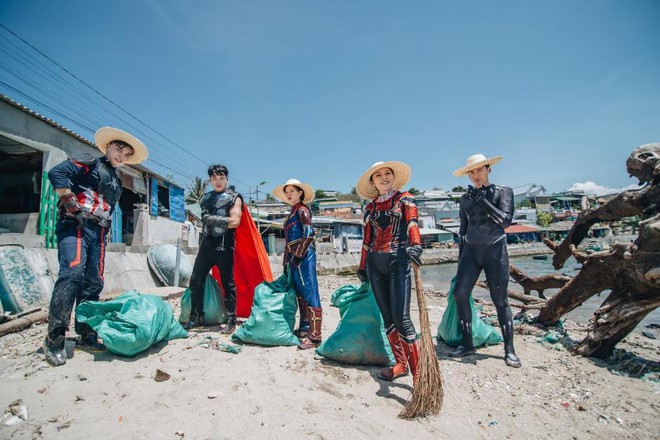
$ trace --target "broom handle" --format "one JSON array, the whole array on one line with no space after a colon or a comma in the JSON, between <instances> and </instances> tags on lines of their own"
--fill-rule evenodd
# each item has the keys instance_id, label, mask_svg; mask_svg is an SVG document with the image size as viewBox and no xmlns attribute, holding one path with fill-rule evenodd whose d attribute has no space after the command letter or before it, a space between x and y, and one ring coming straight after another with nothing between
<instances>
[{"instance_id":1,"label":"broom handle","mask_svg":"<svg viewBox=\"0 0 660 440\"><path fill-rule=\"evenodd\" d=\"M414 273L415 283L417 295L418 305L420 316L420 322L422 321L421 316L422 313L427 313L426 300L425 302L424 290L421 275L420 269L418 265L414 263L412 263ZM425 321L428 322L428 317ZM421 330L424 331L423 327Z\"/></svg>"},{"instance_id":2,"label":"broom handle","mask_svg":"<svg viewBox=\"0 0 660 440\"><path fill-rule=\"evenodd\" d=\"M426 301L420 269L416 263L412 264L415 277L416 293L419 311L420 327L420 351L423 345L428 346L427 349L434 351L433 341L430 328L430 322L428 314ZM426 368L427 366L421 367Z\"/></svg>"}]
</instances>

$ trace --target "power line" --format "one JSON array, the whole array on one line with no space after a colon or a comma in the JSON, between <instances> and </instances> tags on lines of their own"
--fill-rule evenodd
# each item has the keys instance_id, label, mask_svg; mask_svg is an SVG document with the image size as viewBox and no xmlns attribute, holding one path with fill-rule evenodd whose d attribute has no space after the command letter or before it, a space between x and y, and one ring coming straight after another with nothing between
<instances>
[{"instance_id":1,"label":"power line","mask_svg":"<svg viewBox=\"0 0 660 440\"><path fill-rule=\"evenodd\" d=\"M77 80L91 90L112 104L116 107L159 135L164 139L176 146L182 151L206 165L206 162L191 153L183 147L131 113L84 81L34 46L1 23L0 26L8 32L41 55Z\"/></svg>"},{"instance_id":2,"label":"power line","mask_svg":"<svg viewBox=\"0 0 660 440\"><path fill-rule=\"evenodd\" d=\"M154 140L156 145L158 144L152 136L115 114L110 112L90 99L86 94L51 69L45 64L35 58L22 48L4 36L0 35L6 41L26 55L14 54L3 49L11 58L36 74L44 80L49 81L45 76L25 63L26 62L37 68L44 67L47 73L56 80L48 84L54 85L68 93L68 90L62 88L58 83L70 88L87 101L133 129L146 138ZM188 156L200 162L206 166L207 162L192 153L130 112L84 81L53 59L1 23L0 26L16 38L53 64L58 67L94 93L105 100L182 151ZM64 113L18 89L4 82L0 82L9 89L74 124L93 134L95 129ZM98 120L90 115L86 115L80 111L74 110L53 98L51 93L44 90L35 83L22 78L15 73L10 71L14 75L47 98L52 100L88 123L98 124ZM191 178L197 173L186 166L186 173L166 165L152 157L150 161L183 177ZM76 107L76 104L69 100L64 99L56 93L52 92L57 98ZM233 181L247 188L252 187L233 176ZM187 165L178 160L178 165ZM22 58L23 62L18 57Z\"/></svg>"}]
</instances>

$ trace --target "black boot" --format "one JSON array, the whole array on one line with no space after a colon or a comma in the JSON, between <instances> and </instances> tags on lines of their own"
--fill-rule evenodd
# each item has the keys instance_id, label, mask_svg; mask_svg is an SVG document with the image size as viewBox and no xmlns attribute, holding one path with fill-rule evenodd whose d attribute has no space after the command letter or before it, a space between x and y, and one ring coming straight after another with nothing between
<instances>
[{"instance_id":1,"label":"black boot","mask_svg":"<svg viewBox=\"0 0 660 440\"><path fill-rule=\"evenodd\" d=\"M226 323L224 327L220 332L222 334L232 334L236 328L236 322L237 324L236 315L229 315Z\"/></svg>"},{"instance_id":2,"label":"black boot","mask_svg":"<svg viewBox=\"0 0 660 440\"><path fill-rule=\"evenodd\" d=\"M187 331L193 329L191 328L203 327L204 325L204 319L203 314L200 314L196 312L192 312L189 318L189 321L183 324L183 328Z\"/></svg>"},{"instance_id":3,"label":"black boot","mask_svg":"<svg viewBox=\"0 0 660 440\"><path fill-rule=\"evenodd\" d=\"M462 333L462 344L448 354L451 357L461 357L465 356L470 355L476 352L473 343L472 332L472 328L471 323L466 323L461 320L460 322Z\"/></svg>"},{"instance_id":4,"label":"black boot","mask_svg":"<svg viewBox=\"0 0 660 440\"><path fill-rule=\"evenodd\" d=\"M64 336L57 336L52 338L48 335L43 342L43 348L45 356L46 361L55 367L60 366L65 364L66 362L65 339Z\"/></svg>"},{"instance_id":5,"label":"black boot","mask_svg":"<svg viewBox=\"0 0 660 440\"><path fill-rule=\"evenodd\" d=\"M501 327L502 335L504 340L505 354L504 358L506 365L512 367L517 368L521 367L521 362L515 353L513 341L513 323L510 319L505 321L504 320L505 324L500 326Z\"/></svg>"},{"instance_id":6,"label":"black boot","mask_svg":"<svg viewBox=\"0 0 660 440\"><path fill-rule=\"evenodd\" d=\"M510 347L505 346L505 354L504 358L506 365L511 366L509 367L517 368L521 367L521 362L520 360L515 353L515 351L513 345L509 346Z\"/></svg>"}]
</instances>

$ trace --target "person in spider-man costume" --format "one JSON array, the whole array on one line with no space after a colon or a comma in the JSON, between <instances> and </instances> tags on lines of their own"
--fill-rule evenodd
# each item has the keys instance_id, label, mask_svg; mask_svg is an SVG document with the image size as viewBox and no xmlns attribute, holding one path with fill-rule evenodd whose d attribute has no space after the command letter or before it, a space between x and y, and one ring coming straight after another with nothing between
<instances>
[{"instance_id":1,"label":"person in spider-man costume","mask_svg":"<svg viewBox=\"0 0 660 440\"><path fill-rule=\"evenodd\" d=\"M411 279L410 262L421 265L421 238L417 222L418 213L414 198L409 192L402 192L401 188L406 184L410 176L410 167L402 162L391 161L374 163L360 178L356 186L356 191L362 198L371 200L366 207L364 215L363 246L358 276L363 281L369 281L382 316L387 335L396 363L393 367L388 367L379 371L378 376L382 379L390 381L405 375L410 371L415 384L418 374L419 350L416 330L410 318Z\"/></svg>"},{"instance_id":2,"label":"person in spider-man costume","mask_svg":"<svg viewBox=\"0 0 660 440\"><path fill-rule=\"evenodd\" d=\"M299 349L308 349L318 347L322 339L322 313L316 271L316 256L314 244L314 233L311 212L307 204L313 201L315 193L312 187L295 179L289 179L285 184L277 186L273 191L273 195L292 206L291 211L284 223L286 245L283 262L286 269L290 273L298 299L300 314L300 324L297 333L301 341Z\"/></svg>"},{"instance_id":3,"label":"person in spider-man costume","mask_svg":"<svg viewBox=\"0 0 660 440\"><path fill-rule=\"evenodd\" d=\"M455 176L467 175L474 186L470 185L468 191L460 198L459 260L454 294L462 333L462 343L450 355L456 357L466 356L475 352L472 336L472 314L469 302L469 297L482 270L485 272L492 301L496 308L499 323L504 341L505 354L504 359L508 366L516 368L522 365L514 350L512 313L508 301L509 261L505 228L511 225L514 209L514 199L512 189L506 186L494 185L489 182L490 167L500 161L502 156L487 158L480 153L468 158L464 167L453 172Z\"/></svg>"}]
</instances>

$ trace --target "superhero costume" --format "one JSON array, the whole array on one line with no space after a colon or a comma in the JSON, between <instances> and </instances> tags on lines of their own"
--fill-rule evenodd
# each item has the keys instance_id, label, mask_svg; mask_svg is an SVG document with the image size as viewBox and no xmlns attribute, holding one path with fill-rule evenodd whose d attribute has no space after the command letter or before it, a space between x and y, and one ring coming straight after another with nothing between
<instances>
[{"instance_id":1,"label":"superhero costume","mask_svg":"<svg viewBox=\"0 0 660 440\"><path fill-rule=\"evenodd\" d=\"M56 226L56 235L58 248L59 274L53 289L50 302L48 332L44 347L47 360L54 365L62 365L67 360L64 351L65 335L74 305L87 301L97 301L103 288L103 275L108 232L111 225L111 218L115 205L122 193L121 181L106 157L97 158L89 154L84 154L58 164L49 171L48 177L54 189L71 189L71 194L60 197L58 220ZM75 330L84 342L96 342L96 333L86 324L75 321Z\"/></svg>"},{"instance_id":2,"label":"superhero costume","mask_svg":"<svg viewBox=\"0 0 660 440\"><path fill-rule=\"evenodd\" d=\"M311 348L319 345L321 341L322 321L322 313L316 271L316 257L314 243L314 231L312 225L311 212L304 203L300 202L293 206L290 213L284 223L284 229L286 245L283 263L290 273L298 298L301 320L299 331L299 335L303 341L300 348Z\"/></svg>"},{"instance_id":3,"label":"superhero costume","mask_svg":"<svg viewBox=\"0 0 660 440\"><path fill-rule=\"evenodd\" d=\"M183 326L187 329L203 324L203 295L205 280L212 267L217 266L220 272L221 283L225 297L225 302L228 318L224 333L230 333L236 325L236 288L234 280L234 263L235 229L228 227L230 211L235 204L237 199L242 199L242 195L230 189L221 192L211 191L205 194L200 200L203 226L200 247L194 264L189 286L191 293L191 312L190 321Z\"/></svg>"},{"instance_id":4,"label":"superhero costume","mask_svg":"<svg viewBox=\"0 0 660 440\"><path fill-rule=\"evenodd\" d=\"M411 248L417 248L421 255L421 238L417 222L418 214L413 196L407 192L393 191L375 199L366 206L364 217L364 235L359 274L366 272L383 319L386 331L396 362L396 366L385 368L379 372L379 378L392 380L407 373L409 365L414 381L416 380L419 351L415 328L410 318L411 277L409 256Z\"/></svg>"},{"instance_id":5,"label":"superhero costume","mask_svg":"<svg viewBox=\"0 0 660 440\"><path fill-rule=\"evenodd\" d=\"M513 342L513 328L512 315L508 300L507 292L509 275L509 260L505 230L512 222L514 207L513 190L507 186L491 185L477 189L470 186L468 192L460 198L460 227L459 232L460 244L457 280L454 292L462 333L462 345L451 353L455 356L460 356L474 352L474 347L472 342L471 311L469 304L469 296L483 268L486 275L491 298L496 308L498 319L505 345L505 362L511 366L520 366L520 361L515 354Z\"/></svg>"}]
</instances>

